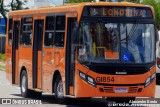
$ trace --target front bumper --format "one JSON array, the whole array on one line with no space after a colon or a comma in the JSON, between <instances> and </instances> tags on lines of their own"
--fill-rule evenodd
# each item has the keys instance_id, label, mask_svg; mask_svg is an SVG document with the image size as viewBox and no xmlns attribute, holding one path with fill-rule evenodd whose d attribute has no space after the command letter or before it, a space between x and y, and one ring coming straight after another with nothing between
<instances>
[{"instance_id":1,"label":"front bumper","mask_svg":"<svg viewBox=\"0 0 160 107\"><path fill-rule=\"evenodd\" d=\"M96 85L95 87L89 84L85 81L79 77L78 73L78 69L76 72L75 85L75 97L154 97L155 95L156 81L155 77L154 79L149 85L145 87L145 82L148 77L155 72L156 68L157 67L153 67L150 71L144 74L136 75L115 75L99 74L92 71L87 72L87 76L88 75L92 77L96 80L96 77L106 77L106 78L111 76L115 78L115 81L112 83L97 83L96 81ZM127 89L127 92L118 93L116 92L115 91L116 88L123 88Z\"/></svg>"}]
</instances>

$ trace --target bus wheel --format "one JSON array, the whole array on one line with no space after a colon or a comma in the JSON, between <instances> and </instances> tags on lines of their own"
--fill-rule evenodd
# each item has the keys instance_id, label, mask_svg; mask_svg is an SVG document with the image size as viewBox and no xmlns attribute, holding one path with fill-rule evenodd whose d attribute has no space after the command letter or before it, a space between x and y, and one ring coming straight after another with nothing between
<instances>
[{"instance_id":1,"label":"bus wheel","mask_svg":"<svg viewBox=\"0 0 160 107\"><path fill-rule=\"evenodd\" d=\"M26 98L27 96L28 98L31 92L28 88L28 80L27 75L25 70L23 71L22 71L20 83L21 93L22 96Z\"/></svg>"},{"instance_id":2,"label":"bus wheel","mask_svg":"<svg viewBox=\"0 0 160 107\"><path fill-rule=\"evenodd\" d=\"M63 85L62 80L60 74L56 79L54 87L55 96L56 100L60 103L64 103L65 101L63 90Z\"/></svg>"}]
</instances>

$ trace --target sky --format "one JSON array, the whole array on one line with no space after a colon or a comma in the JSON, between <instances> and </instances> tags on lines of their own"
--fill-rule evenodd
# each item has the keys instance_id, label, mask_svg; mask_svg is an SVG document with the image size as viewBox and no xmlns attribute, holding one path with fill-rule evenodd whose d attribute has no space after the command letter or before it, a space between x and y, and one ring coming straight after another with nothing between
<instances>
[{"instance_id":1,"label":"sky","mask_svg":"<svg viewBox=\"0 0 160 107\"><path fill-rule=\"evenodd\" d=\"M34 0L28 0L28 4L27 2L26 7L30 7L34 6ZM10 1L12 0L4 0L4 4L7 5L12 2ZM20 0L22 1L24 0Z\"/></svg>"},{"instance_id":2,"label":"sky","mask_svg":"<svg viewBox=\"0 0 160 107\"><path fill-rule=\"evenodd\" d=\"M50 6L61 5L63 4L63 0L28 0L28 1L24 6L24 7L35 8L42 6L46 6L46 5ZM11 3L12 0L4 0L4 5L9 5L7 4ZM35 2L37 1L42 1L40 2ZM2 16L1 13L0 16ZM23 1L25 0L20 0Z\"/></svg>"},{"instance_id":3,"label":"sky","mask_svg":"<svg viewBox=\"0 0 160 107\"><path fill-rule=\"evenodd\" d=\"M63 0L28 0L27 4L25 6L30 8L35 8L36 6L44 5L45 4L51 5L54 6L54 5L60 5L63 4ZM11 2L11 0L4 0L4 3L6 5L9 4ZM41 1L41 3L40 2L36 2L36 1ZM21 1L24 1L24 0L21 0ZM35 3L34 3L35 2Z\"/></svg>"}]
</instances>

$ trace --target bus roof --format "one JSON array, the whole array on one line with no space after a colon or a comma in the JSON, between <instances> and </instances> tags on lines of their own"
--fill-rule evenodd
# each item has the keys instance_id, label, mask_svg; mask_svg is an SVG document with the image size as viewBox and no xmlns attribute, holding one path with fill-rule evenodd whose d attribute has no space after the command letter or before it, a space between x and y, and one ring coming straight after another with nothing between
<instances>
[{"instance_id":1,"label":"bus roof","mask_svg":"<svg viewBox=\"0 0 160 107\"><path fill-rule=\"evenodd\" d=\"M108 6L127 6L136 7L134 6L139 7L148 7L152 9L153 12L153 8L151 6L142 4L138 4L129 2L85 2L83 3L74 3L66 4L58 6L45 6L34 9L23 10L13 11L9 12L8 14L9 16L22 15L28 15L44 13L60 12L78 11L79 9L83 9L84 6L105 6L103 5Z\"/></svg>"}]
</instances>

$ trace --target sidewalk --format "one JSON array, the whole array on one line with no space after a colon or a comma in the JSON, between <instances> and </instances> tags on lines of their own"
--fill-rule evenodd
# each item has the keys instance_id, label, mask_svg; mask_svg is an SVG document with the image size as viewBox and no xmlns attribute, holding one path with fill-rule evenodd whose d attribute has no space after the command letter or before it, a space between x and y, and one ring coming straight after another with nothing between
<instances>
[{"instance_id":1,"label":"sidewalk","mask_svg":"<svg viewBox=\"0 0 160 107\"><path fill-rule=\"evenodd\" d=\"M5 66L5 63L0 61L0 65L3 66Z\"/></svg>"},{"instance_id":2,"label":"sidewalk","mask_svg":"<svg viewBox=\"0 0 160 107\"><path fill-rule=\"evenodd\" d=\"M0 66L6 66L6 64L5 63L0 61ZM1 68L0 70L3 71L4 71L6 70Z\"/></svg>"}]
</instances>

